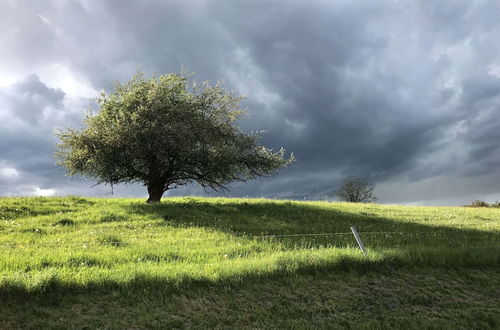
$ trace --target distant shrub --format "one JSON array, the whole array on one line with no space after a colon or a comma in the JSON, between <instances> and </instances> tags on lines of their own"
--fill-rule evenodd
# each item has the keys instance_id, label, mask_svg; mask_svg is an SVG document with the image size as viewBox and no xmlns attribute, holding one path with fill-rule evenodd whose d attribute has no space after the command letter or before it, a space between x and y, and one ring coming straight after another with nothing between
<instances>
[{"instance_id":1,"label":"distant shrub","mask_svg":"<svg viewBox=\"0 0 500 330\"><path fill-rule=\"evenodd\" d=\"M492 207L500 208L500 201L496 201L495 203L489 205Z\"/></svg>"},{"instance_id":2,"label":"distant shrub","mask_svg":"<svg viewBox=\"0 0 500 330\"><path fill-rule=\"evenodd\" d=\"M336 192L336 196L337 195L341 201L349 202L362 203L375 203L378 199L373 193L374 187L369 184L367 180L353 176L347 178L342 181L340 186Z\"/></svg>"},{"instance_id":3,"label":"distant shrub","mask_svg":"<svg viewBox=\"0 0 500 330\"><path fill-rule=\"evenodd\" d=\"M481 200L475 200L475 202L474 200L470 206L473 207L487 207L491 206L486 202Z\"/></svg>"}]
</instances>

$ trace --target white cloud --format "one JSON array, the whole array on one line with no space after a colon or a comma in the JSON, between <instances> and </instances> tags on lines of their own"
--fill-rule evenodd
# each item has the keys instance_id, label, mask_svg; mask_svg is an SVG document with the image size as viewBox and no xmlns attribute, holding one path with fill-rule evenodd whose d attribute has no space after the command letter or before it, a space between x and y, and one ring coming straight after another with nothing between
<instances>
[{"instance_id":1,"label":"white cloud","mask_svg":"<svg viewBox=\"0 0 500 330\"><path fill-rule=\"evenodd\" d=\"M39 17L43 23L50 27L52 27L52 24L50 20L45 16L41 14L38 14Z\"/></svg>"},{"instance_id":2,"label":"white cloud","mask_svg":"<svg viewBox=\"0 0 500 330\"><path fill-rule=\"evenodd\" d=\"M54 63L51 64L37 70L37 73L41 80L50 88L59 88L69 97L94 97L100 94L99 92L93 88L88 78L76 73L65 65Z\"/></svg>"},{"instance_id":3,"label":"white cloud","mask_svg":"<svg viewBox=\"0 0 500 330\"><path fill-rule=\"evenodd\" d=\"M4 167L0 169L0 178L9 180L17 178L19 175L19 173L15 168L11 167Z\"/></svg>"},{"instance_id":4,"label":"white cloud","mask_svg":"<svg viewBox=\"0 0 500 330\"><path fill-rule=\"evenodd\" d=\"M55 194L55 190L53 189L42 189L38 187L36 187L32 194L36 196L52 196Z\"/></svg>"},{"instance_id":5,"label":"white cloud","mask_svg":"<svg viewBox=\"0 0 500 330\"><path fill-rule=\"evenodd\" d=\"M18 81L20 77L19 75L9 73L0 67L0 88L6 87L11 85Z\"/></svg>"}]
</instances>

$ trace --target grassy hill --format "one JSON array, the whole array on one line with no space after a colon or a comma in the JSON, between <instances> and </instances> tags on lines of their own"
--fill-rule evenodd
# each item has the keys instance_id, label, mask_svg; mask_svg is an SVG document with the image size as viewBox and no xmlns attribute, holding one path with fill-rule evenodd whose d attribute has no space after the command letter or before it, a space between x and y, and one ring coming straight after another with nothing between
<instances>
[{"instance_id":1,"label":"grassy hill","mask_svg":"<svg viewBox=\"0 0 500 330\"><path fill-rule=\"evenodd\" d=\"M65 198L1 198L0 204L0 328L300 328L332 328L377 329L396 328L477 329L500 328L500 208L435 207L409 207L366 204L279 201L260 199L221 199L183 198L165 199L161 205L147 205L139 199L95 199L69 197ZM349 226L356 226L368 250L367 256L360 253Z\"/></svg>"}]
</instances>

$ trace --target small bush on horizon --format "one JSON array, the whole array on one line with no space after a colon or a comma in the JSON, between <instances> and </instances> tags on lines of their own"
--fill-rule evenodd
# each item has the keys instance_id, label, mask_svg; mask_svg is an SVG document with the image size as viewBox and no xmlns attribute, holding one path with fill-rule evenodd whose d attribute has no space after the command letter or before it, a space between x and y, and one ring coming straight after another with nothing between
<instances>
[{"instance_id":1,"label":"small bush on horizon","mask_svg":"<svg viewBox=\"0 0 500 330\"><path fill-rule=\"evenodd\" d=\"M343 180L340 186L335 193L341 201L347 202L360 203L374 203L379 199L373 194L374 187L369 184L367 180L354 176L350 176Z\"/></svg>"},{"instance_id":2,"label":"small bush on horizon","mask_svg":"<svg viewBox=\"0 0 500 330\"><path fill-rule=\"evenodd\" d=\"M491 204L490 203L490 207L493 207L500 208L500 201L497 201Z\"/></svg>"},{"instance_id":3,"label":"small bush on horizon","mask_svg":"<svg viewBox=\"0 0 500 330\"><path fill-rule=\"evenodd\" d=\"M470 206L471 207L488 207L491 205L486 202L481 200L475 200L475 202L474 200Z\"/></svg>"}]
</instances>

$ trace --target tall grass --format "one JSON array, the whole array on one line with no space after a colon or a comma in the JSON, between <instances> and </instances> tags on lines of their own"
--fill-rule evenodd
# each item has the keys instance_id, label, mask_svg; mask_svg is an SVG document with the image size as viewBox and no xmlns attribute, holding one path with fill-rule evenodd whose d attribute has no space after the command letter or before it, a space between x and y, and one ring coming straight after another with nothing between
<instances>
[{"instance_id":1,"label":"tall grass","mask_svg":"<svg viewBox=\"0 0 500 330\"><path fill-rule=\"evenodd\" d=\"M500 209L477 209L453 207L408 207L367 204L280 201L260 199L228 199L172 198L159 205L147 205L136 199L91 199L69 197L65 198L4 198L0 200L0 250L0 290L6 294L11 291L45 292L48 287L74 290L133 285L150 281L162 281L173 287L193 282L239 281L258 277L326 269L339 271L375 269L386 266L397 267L443 266L452 267L498 267L500 263ZM369 251L368 256L362 256L349 229L352 225L356 226Z\"/></svg>"},{"instance_id":2,"label":"tall grass","mask_svg":"<svg viewBox=\"0 0 500 330\"><path fill-rule=\"evenodd\" d=\"M23 328L99 328L103 329L140 328L285 328L302 329L319 328L378 329L395 328L418 329L494 329L500 327L500 208L432 207L408 207L367 204L280 201L261 199L237 199L171 198L158 205L147 205L139 199L41 198L0 198L0 329ZM356 226L368 250L367 257L360 252L349 227Z\"/></svg>"}]
</instances>

